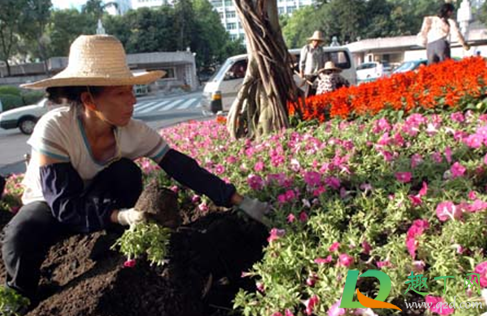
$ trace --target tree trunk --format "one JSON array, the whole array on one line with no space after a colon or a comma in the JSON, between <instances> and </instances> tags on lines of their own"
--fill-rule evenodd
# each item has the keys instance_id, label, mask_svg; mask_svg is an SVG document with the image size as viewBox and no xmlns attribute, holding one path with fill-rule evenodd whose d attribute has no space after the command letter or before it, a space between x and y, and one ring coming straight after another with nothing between
<instances>
[{"instance_id":1,"label":"tree trunk","mask_svg":"<svg viewBox=\"0 0 487 316\"><path fill-rule=\"evenodd\" d=\"M231 108L228 117L227 128L233 138L246 137L252 139L289 127L288 112L288 103L295 107L296 113L301 114L300 110L304 104L304 98L299 97L298 89L293 79L292 60L284 41L279 24L276 0L233 0L246 35L249 60L246 75L242 86Z\"/></svg>"}]
</instances>

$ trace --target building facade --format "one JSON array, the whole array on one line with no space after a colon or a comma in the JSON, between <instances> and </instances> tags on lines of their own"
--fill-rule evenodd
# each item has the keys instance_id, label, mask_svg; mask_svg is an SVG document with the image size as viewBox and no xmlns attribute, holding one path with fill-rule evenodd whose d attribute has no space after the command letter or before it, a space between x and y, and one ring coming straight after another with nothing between
<instances>
[{"instance_id":1,"label":"building facade","mask_svg":"<svg viewBox=\"0 0 487 316\"><path fill-rule=\"evenodd\" d=\"M212 5L216 10L219 13L222 24L229 33L232 40L243 38L245 44L244 31L238 17L238 15L234 6L232 0L209 0ZM302 7L315 4L315 0L278 0L278 9L279 15L285 14L290 15L296 10Z\"/></svg>"},{"instance_id":2,"label":"building facade","mask_svg":"<svg viewBox=\"0 0 487 316\"><path fill-rule=\"evenodd\" d=\"M111 5L106 7L106 11L111 15L122 15L124 14L132 8L131 0L115 0L113 1L105 1L105 3L112 3L110 2L116 3L116 6Z\"/></svg>"},{"instance_id":3,"label":"building facade","mask_svg":"<svg viewBox=\"0 0 487 316\"><path fill-rule=\"evenodd\" d=\"M131 5L132 9L136 10L143 7L157 7L163 5L171 5L173 4L173 0L131 0Z\"/></svg>"}]
</instances>

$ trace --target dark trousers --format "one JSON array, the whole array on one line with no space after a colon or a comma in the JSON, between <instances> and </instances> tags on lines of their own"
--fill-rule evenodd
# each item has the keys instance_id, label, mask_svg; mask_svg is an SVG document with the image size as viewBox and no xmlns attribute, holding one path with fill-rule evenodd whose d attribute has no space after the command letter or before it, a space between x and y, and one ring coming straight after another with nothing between
<instances>
[{"instance_id":1,"label":"dark trousers","mask_svg":"<svg viewBox=\"0 0 487 316\"><path fill-rule=\"evenodd\" d=\"M68 225L59 222L52 214L49 205L44 202L33 202L22 207L19 211L5 227L2 249L3 258L7 273L7 285L31 300L35 299L40 276L40 268L51 246L58 242L75 234ZM124 158L112 164L97 175L85 192L86 199L101 200L108 198L116 199L121 208L133 207L142 191L142 174L140 168L130 160Z\"/></svg>"},{"instance_id":2,"label":"dark trousers","mask_svg":"<svg viewBox=\"0 0 487 316\"><path fill-rule=\"evenodd\" d=\"M427 45L427 54L428 62L429 66L431 64L440 62L445 60L451 58L451 53L450 46L449 42L443 39L442 39L432 42Z\"/></svg>"}]
</instances>

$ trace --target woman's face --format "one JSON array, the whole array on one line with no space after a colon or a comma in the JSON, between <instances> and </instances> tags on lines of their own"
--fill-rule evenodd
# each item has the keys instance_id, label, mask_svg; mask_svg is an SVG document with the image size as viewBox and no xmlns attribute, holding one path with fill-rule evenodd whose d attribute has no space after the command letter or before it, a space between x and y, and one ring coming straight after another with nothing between
<instances>
[{"instance_id":1,"label":"woman's face","mask_svg":"<svg viewBox=\"0 0 487 316\"><path fill-rule=\"evenodd\" d=\"M123 126L127 125L132 117L136 100L133 91L133 86L114 86L112 87L104 87L101 93L93 97L94 101L94 109L92 109L88 104L88 108L95 111L97 117L106 122L116 126Z\"/></svg>"}]
</instances>

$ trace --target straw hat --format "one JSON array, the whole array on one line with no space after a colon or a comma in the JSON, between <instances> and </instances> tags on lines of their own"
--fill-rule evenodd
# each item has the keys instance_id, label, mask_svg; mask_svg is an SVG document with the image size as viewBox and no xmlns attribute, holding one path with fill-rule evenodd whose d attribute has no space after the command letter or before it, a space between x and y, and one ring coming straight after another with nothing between
<instances>
[{"instance_id":1,"label":"straw hat","mask_svg":"<svg viewBox=\"0 0 487 316\"><path fill-rule=\"evenodd\" d=\"M321 31L315 31L312 36L313 37L308 38L308 41L312 41L314 40L322 42L326 41L325 40Z\"/></svg>"},{"instance_id":2,"label":"straw hat","mask_svg":"<svg viewBox=\"0 0 487 316\"><path fill-rule=\"evenodd\" d=\"M21 85L22 88L39 89L51 87L72 86L117 86L143 84L151 83L165 75L165 71L155 71L133 74L127 65L125 51L120 41L115 37L108 35L81 35L71 44L68 65L65 69L51 78Z\"/></svg>"},{"instance_id":3,"label":"straw hat","mask_svg":"<svg viewBox=\"0 0 487 316\"><path fill-rule=\"evenodd\" d=\"M319 72L320 73L324 72L328 70L330 70L336 72L341 72L342 70L341 68L334 66L336 65L332 62L334 61L327 61L325 64L324 68L320 69Z\"/></svg>"}]
</instances>

